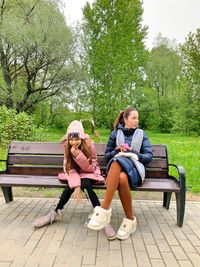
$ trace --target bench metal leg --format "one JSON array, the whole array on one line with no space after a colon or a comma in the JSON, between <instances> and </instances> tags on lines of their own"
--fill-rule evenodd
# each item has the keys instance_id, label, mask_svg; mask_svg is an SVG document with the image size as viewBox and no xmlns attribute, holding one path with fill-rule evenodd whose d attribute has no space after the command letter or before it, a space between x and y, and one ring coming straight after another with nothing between
<instances>
[{"instance_id":1,"label":"bench metal leg","mask_svg":"<svg viewBox=\"0 0 200 267\"><path fill-rule=\"evenodd\" d=\"M13 201L12 187L2 187L2 191L4 196L5 202L8 203L12 201Z\"/></svg>"},{"instance_id":2,"label":"bench metal leg","mask_svg":"<svg viewBox=\"0 0 200 267\"><path fill-rule=\"evenodd\" d=\"M172 192L164 192L163 195L163 207L165 207L168 211L170 204L170 203Z\"/></svg>"},{"instance_id":3,"label":"bench metal leg","mask_svg":"<svg viewBox=\"0 0 200 267\"><path fill-rule=\"evenodd\" d=\"M176 199L177 215L177 225L180 227L182 227L184 218L185 208L185 191L181 191L183 192L175 193L176 195Z\"/></svg>"}]
</instances>

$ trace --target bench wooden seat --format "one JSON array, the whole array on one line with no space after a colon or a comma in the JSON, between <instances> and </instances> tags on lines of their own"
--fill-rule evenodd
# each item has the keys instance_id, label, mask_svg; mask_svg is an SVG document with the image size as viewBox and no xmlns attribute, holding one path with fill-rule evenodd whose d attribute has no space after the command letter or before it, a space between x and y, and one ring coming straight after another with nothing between
<instances>
[{"instance_id":1,"label":"bench wooden seat","mask_svg":"<svg viewBox=\"0 0 200 267\"><path fill-rule=\"evenodd\" d=\"M57 179L57 173L62 172L63 152L63 146L57 142L22 142L14 141L10 143L8 150L8 154L6 162L6 170L0 173L0 182L6 203L7 203L13 200L12 187L35 187L58 188L64 188L67 184ZM163 207L169 210L170 201L172 193L174 192L176 196L177 216L177 223L180 228L183 223L185 208L185 174L184 169L180 166L168 163L167 149L165 145L152 145L153 155L153 161L146 166L146 177L144 183L136 188L132 188L132 190L141 191L163 192ZM105 177L105 172L106 164L104 154L106 146L105 144L95 144L97 151L98 159L102 173ZM176 177L169 175L169 166L174 166L177 170L178 177ZM104 189L107 187L103 184L95 184L94 189Z\"/></svg>"}]
</instances>

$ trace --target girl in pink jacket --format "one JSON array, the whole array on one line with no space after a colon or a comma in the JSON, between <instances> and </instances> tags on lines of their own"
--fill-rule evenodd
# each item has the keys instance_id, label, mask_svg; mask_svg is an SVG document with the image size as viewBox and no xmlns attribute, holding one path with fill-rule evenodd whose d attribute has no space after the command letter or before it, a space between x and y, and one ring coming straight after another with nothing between
<instances>
[{"instance_id":1,"label":"girl in pink jacket","mask_svg":"<svg viewBox=\"0 0 200 267\"><path fill-rule=\"evenodd\" d=\"M64 148L63 172L58 175L59 180L65 180L68 182L68 186L64 190L61 195L60 200L54 210L48 214L37 219L36 220L33 225L35 228L39 228L48 224L51 224L61 212L65 205L68 201L73 193L74 195L74 199L78 202L82 200L82 190L86 189L89 197L94 208L101 205L95 192L92 187L92 184L96 182L104 182L104 179L101 175L100 169L98 164L96 150L94 144L88 135L84 133L84 130L81 121L72 121L68 127L67 132L62 141ZM104 229L104 231L108 239L115 239L115 233L111 225L107 225Z\"/></svg>"}]
</instances>

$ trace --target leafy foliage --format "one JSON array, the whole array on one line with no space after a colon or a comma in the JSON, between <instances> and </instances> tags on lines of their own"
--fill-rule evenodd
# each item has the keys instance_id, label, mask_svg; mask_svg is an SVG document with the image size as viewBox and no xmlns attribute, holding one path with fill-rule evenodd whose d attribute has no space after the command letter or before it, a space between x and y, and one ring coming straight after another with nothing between
<instances>
[{"instance_id":1,"label":"leafy foliage","mask_svg":"<svg viewBox=\"0 0 200 267\"><path fill-rule=\"evenodd\" d=\"M55 1L39 0L19 0L15 1L2 1L0 17L0 79L0 95L1 99L0 104L4 104L10 108L14 108L18 111L27 111L32 112L37 104L45 99L49 98L56 94L62 90L67 90L67 85L71 79L71 54L70 50L72 42L72 35L70 30L65 23L64 16L60 11Z\"/></svg>"},{"instance_id":2,"label":"leafy foliage","mask_svg":"<svg viewBox=\"0 0 200 267\"><path fill-rule=\"evenodd\" d=\"M39 129L37 129L37 128L33 121L32 117L23 112L17 114L15 109L7 109L6 106L2 106L1 108L0 106L0 145L4 145L8 143L12 140L40 140L40 133L45 130L41 128Z\"/></svg>"},{"instance_id":3,"label":"leafy foliage","mask_svg":"<svg viewBox=\"0 0 200 267\"><path fill-rule=\"evenodd\" d=\"M146 53L143 42L146 35L146 28L141 25L142 15L143 11L139 0L122 1L118 0L111 1L99 0L90 5L88 2L84 9L84 23L83 28L85 36L85 47L87 55L85 59L85 63L90 76L90 86L88 89L89 104L94 118L98 125L103 125L110 128L113 122L113 118L119 110L129 105L134 104L136 92L143 82L144 66L146 59Z\"/></svg>"},{"instance_id":4,"label":"leafy foliage","mask_svg":"<svg viewBox=\"0 0 200 267\"><path fill-rule=\"evenodd\" d=\"M200 48L200 29L197 29L196 33L190 33L186 41L182 46L183 68L182 75L179 87L179 99L177 107L177 112L176 116L180 120L175 122L174 130L189 132L195 132L200 134L200 119L199 121L200 113Z\"/></svg>"},{"instance_id":5,"label":"leafy foliage","mask_svg":"<svg viewBox=\"0 0 200 267\"><path fill-rule=\"evenodd\" d=\"M144 103L143 106L143 110L146 103L146 109L149 109L149 101L151 104L151 114L154 119L147 122L147 127L150 129L156 129L162 132L170 132L173 126L173 108L176 103L174 101L174 95L176 95L177 88L176 84L180 76L181 70L181 61L180 54L178 48L173 46L168 39L158 35L154 48L150 51L149 56L147 67L147 86L151 92L151 96L148 91L148 102Z\"/></svg>"}]
</instances>

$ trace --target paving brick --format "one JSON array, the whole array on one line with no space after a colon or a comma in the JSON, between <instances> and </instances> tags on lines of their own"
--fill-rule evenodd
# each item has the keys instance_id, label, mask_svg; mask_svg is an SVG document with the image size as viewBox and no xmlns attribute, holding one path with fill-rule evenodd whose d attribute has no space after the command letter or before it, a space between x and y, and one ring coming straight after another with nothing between
<instances>
[{"instance_id":1,"label":"paving brick","mask_svg":"<svg viewBox=\"0 0 200 267\"><path fill-rule=\"evenodd\" d=\"M189 240L194 247L200 246L200 239L194 234L192 235L187 235L188 240Z\"/></svg>"},{"instance_id":2,"label":"paving brick","mask_svg":"<svg viewBox=\"0 0 200 267\"><path fill-rule=\"evenodd\" d=\"M45 255L44 258L43 256L39 264L40 267L52 267L54 263L56 256L57 255L50 254L49 255Z\"/></svg>"},{"instance_id":3,"label":"paving brick","mask_svg":"<svg viewBox=\"0 0 200 267\"><path fill-rule=\"evenodd\" d=\"M161 256L157 246L155 245L146 245L146 250L147 248L148 255L150 259L161 259Z\"/></svg>"},{"instance_id":4,"label":"paving brick","mask_svg":"<svg viewBox=\"0 0 200 267\"><path fill-rule=\"evenodd\" d=\"M188 256L190 260L195 267L199 267L200 265L200 255L197 253L187 253Z\"/></svg>"},{"instance_id":5,"label":"paving brick","mask_svg":"<svg viewBox=\"0 0 200 267\"><path fill-rule=\"evenodd\" d=\"M133 238L133 246L135 251L145 251L146 250L145 247L143 239L135 238Z\"/></svg>"},{"instance_id":6,"label":"paving brick","mask_svg":"<svg viewBox=\"0 0 200 267\"><path fill-rule=\"evenodd\" d=\"M69 258L72 254L72 248L70 243L68 246L64 246L60 247L56 255L57 255L56 260L55 258L55 263L53 264L65 264L65 267L67 263Z\"/></svg>"},{"instance_id":7,"label":"paving brick","mask_svg":"<svg viewBox=\"0 0 200 267\"><path fill-rule=\"evenodd\" d=\"M124 266L136 266L137 262L136 264L136 260L135 253L133 247L131 243L127 243L121 242L121 251L123 263Z\"/></svg>"},{"instance_id":8,"label":"paving brick","mask_svg":"<svg viewBox=\"0 0 200 267\"><path fill-rule=\"evenodd\" d=\"M171 252L171 250L166 240L164 239L157 239L159 240L155 240L158 247L161 252Z\"/></svg>"},{"instance_id":9,"label":"paving brick","mask_svg":"<svg viewBox=\"0 0 200 267\"><path fill-rule=\"evenodd\" d=\"M181 246L171 246L171 251L172 251L174 255L177 260L188 260L188 258L186 254L182 248Z\"/></svg>"},{"instance_id":10,"label":"paving brick","mask_svg":"<svg viewBox=\"0 0 200 267\"><path fill-rule=\"evenodd\" d=\"M155 241L153 237L152 233L142 233L143 239L145 244L148 245L154 245L155 243Z\"/></svg>"},{"instance_id":11,"label":"paving brick","mask_svg":"<svg viewBox=\"0 0 200 267\"><path fill-rule=\"evenodd\" d=\"M178 262L181 267L193 267L192 263L188 260L179 260Z\"/></svg>"},{"instance_id":12,"label":"paving brick","mask_svg":"<svg viewBox=\"0 0 200 267\"><path fill-rule=\"evenodd\" d=\"M135 252L138 266L143 266L148 267L148 266L150 267L151 265L150 260L146 252L147 251L137 251Z\"/></svg>"},{"instance_id":13,"label":"paving brick","mask_svg":"<svg viewBox=\"0 0 200 267\"><path fill-rule=\"evenodd\" d=\"M165 267L165 264L164 264L163 260L159 259L150 259L150 260L152 267Z\"/></svg>"},{"instance_id":14,"label":"paving brick","mask_svg":"<svg viewBox=\"0 0 200 267\"><path fill-rule=\"evenodd\" d=\"M86 249L88 248L84 249L83 256L83 264L88 264L92 265L91 264L95 265L96 259L96 248L92 249Z\"/></svg>"},{"instance_id":15,"label":"paving brick","mask_svg":"<svg viewBox=\"0 0 200 267\"><path fill-rule=\"evenodd\" d=\"M168 244L172 246L175 245L179 245L178 241L177 240L172 231L167 229L166 231L166 229L162 229L162 234L163 232L164 237L168 243Z\"/></svg>"},{"instance_id":16,"label":"paving brick","mask_svg":"<svg viewBox=\"0 0 200 267\"><path fill-rule=\"evenodd\" d=\"M10 266L10 262L0 262L0 267L9 267Z\"/></svg>"},{"instance_id":17,"label":"paving brick","mask_svg":"<svg viewBox=\"0 0 200 267\"><path fill-rule=\"evenodd\" d=\"M169 252L161 252L163 259L164 262L167 267L169 266L170 267L177 267L179 266L178 262L174 256L173 253Z\"/></svg>"},{"instance_id":18,"label":"paving brick","mask_svg":"<svg viewBox=\"0 0 200 267\"><path fill-rule=\"evenodd\" d=\"M196 250L188 240L179 240L179 242L181 246L186 253L196 253Z\"/></svg>"},{"instance_id":19,"label":"paving brick","mask_svg":"<svg viewBox=\"0 0 200 267\"><path fill-rule=\"evenodd\" d=\"M123 266L123 261L122 257L121 250L110 250L109 255L109 262L108 266L119 267Z\"/></svg>"},{"instance_id":20,"label":"paving brick","mask_svg":"<svg viewBox=\"0 0 200 267\"><path fill-rule=\"evenodd\" d=\"M196 248L196 249L200 256L200 246L199 246L197 247Z\"/></svg>"}]
</instances>

